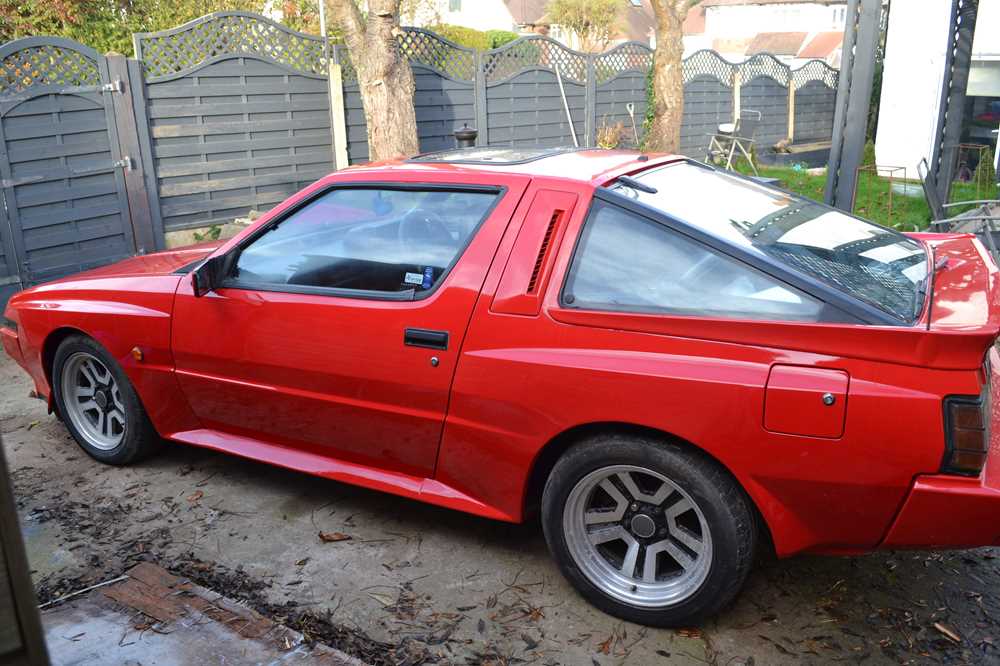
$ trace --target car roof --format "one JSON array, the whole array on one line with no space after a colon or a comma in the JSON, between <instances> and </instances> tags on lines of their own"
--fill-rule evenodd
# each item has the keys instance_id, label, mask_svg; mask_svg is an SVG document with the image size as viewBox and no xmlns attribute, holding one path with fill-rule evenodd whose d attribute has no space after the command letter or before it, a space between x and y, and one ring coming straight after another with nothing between
<instances>
[{"instance_id":1,"label":"car roof","mask_svg":"<svg viewBox=\"0 0 1000 666\"><path fill-rule=\"evenodd\" d=\"M514 174L568 180L587 183L593 186L600 186L621 175L643 170L653 166L685 159L678 155L648 154L633 150L605 150L601 149L477 147L423 154L411 159L377 162L349 167L347 172L384 172L468 173Z\"/></svg>"}]
</instances>

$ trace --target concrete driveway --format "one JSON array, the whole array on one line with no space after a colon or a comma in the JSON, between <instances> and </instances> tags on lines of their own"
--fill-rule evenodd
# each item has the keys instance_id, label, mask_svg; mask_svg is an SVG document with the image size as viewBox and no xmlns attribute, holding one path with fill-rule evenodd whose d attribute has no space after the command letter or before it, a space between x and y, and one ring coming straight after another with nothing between
<instances>
[{"instance_id":1,"label":"concrete driveway","mask_svg":"<svg viewBox=\"0 0 1000 666\"><path fill-rule=\"evenodd\" d=\"M42 601L115 577L139 561L150 560L249 605L298 630L372 663L705 664L850 663L1000 663L1000 549L947 553L883 553L856 559L801 557L785 561L761 561L736 604L717 619L697 629L675 631L649 629L616 620L593 609L572 591L550 560L538 526L502 524L202 450L171 445L155 458L132 468L103 467L86 456L40 401L28 398L29 380L9 359L0 355L0 427L10 465L35 585Z\"/></svg>"}]
</instances>

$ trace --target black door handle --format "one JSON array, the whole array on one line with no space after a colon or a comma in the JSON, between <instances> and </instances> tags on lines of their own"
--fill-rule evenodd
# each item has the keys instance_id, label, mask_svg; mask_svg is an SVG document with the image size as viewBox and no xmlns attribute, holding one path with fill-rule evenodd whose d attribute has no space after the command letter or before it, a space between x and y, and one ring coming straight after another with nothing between
<instances>
[{"instance_id":1,"label":"black door handle","mask_svg":"<svg viewBox=\"0 0 1000 666\"><path fill-rule=\"evenodd\" d=\"M404 344L408 346L412 346L432 349L447 350L449 333L445 331L441 331L413 328L406 328L404 334Z\"/></svg>"}]
</instances>

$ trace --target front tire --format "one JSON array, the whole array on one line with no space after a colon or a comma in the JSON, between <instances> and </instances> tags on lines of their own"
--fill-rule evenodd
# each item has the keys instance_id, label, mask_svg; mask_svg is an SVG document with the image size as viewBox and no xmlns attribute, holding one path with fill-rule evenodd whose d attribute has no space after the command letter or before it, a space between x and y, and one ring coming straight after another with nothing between
<instances>
[{"instance_id":1,"label":"front tire","mask_svg":"<svg viewBox=\"0 0 1000 666\"><path fill-rule=\"evenodd\" d=\"M747 578L756 548L756 526L749 500L732 476L706 455L667 441L607 434L577 444L557 461L545 486L542 502L542 522L546 540L563 574L584 597L604 611L619 618L651 626L689 626L716 614L734 599Z\"/></svg>"},{"instance_id":2,"label":"front tire","mask_svg":"<svg viewBox=\"0 0 1000 666\"><path fill-rule=\"evenodd\" d=\"M92 339L84 336L72 336L63 341L57 349L53 362L52 381L55 403L60 417L76 441L87 454L101 462L114 465L125 465L139 460L151 454L158 448L160 441L135 390L117 362L102 346Z\"/></svg>"}]
</instances>

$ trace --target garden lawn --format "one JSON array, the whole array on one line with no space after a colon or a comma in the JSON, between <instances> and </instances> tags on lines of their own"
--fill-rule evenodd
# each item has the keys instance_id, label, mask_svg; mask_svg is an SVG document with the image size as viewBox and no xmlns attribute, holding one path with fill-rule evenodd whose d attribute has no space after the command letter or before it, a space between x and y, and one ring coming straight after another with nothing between
<instances>
[{"instance_id":1,"label":"garden lawn","mask_svg":"<svg viewBox=\"0 0 1000 666\"><path fill-rule=\"evenodd\" d=\"M890 184L888 179L863 172L859 177L854 210L855 214L883 225L906 231L927 228L931 217L919 181L906 181L906 189L916 196L907 196L898 191L892 192L890 207ZM787 167L765 167L759 169L760 175L779 179L783 188L817 201L822 201L826 180L826 174L814 175ZM955 182L952 187L950 201L960 201L998 198L997 186L980 187L978 192L975 184ZM948 211L949 215L958 215L964 208L955 208ZM893 182L900 188L904 181L898 179Z\"/></svg>"}]
</instances>

